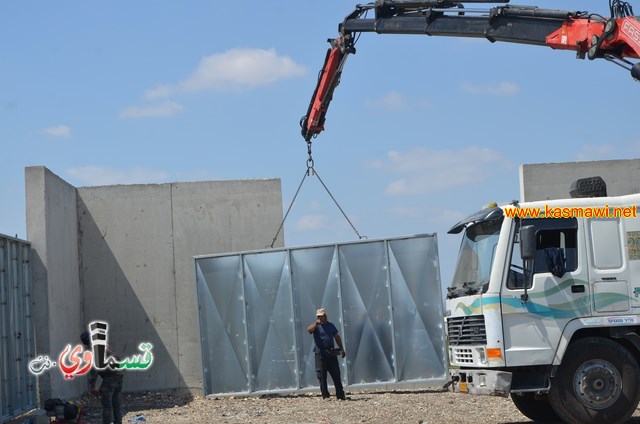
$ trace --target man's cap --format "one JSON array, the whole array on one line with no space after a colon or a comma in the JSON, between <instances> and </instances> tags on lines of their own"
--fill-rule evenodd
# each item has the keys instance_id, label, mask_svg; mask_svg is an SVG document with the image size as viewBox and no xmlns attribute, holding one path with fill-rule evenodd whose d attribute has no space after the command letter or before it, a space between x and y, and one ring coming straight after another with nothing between
<instances>
[{"instance_id":1,"label":"man's cap","mask_svg":"<svg viewBox=\"0 0 640 424\"><path fill-rule=\"evenodd\" d=\"M326 312L324 308L321 308L316 311L316 316L318 317L327 315L326 314Z\"/></svg>"}]
</instances>

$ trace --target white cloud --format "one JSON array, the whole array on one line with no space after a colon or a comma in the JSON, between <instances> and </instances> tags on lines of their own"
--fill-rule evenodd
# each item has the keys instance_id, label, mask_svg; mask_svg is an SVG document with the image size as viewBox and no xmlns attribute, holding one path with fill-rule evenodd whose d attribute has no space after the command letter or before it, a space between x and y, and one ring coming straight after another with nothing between
<instances>
[{"instance_id":1,"label":"white cloud","mask_svg":"<svg viewBox=\"0 0 640 424\"><path fill-rule=\"evenodd\" d=\"M81 185L94 186L124 184L145 184L166 182L169 177L167 173L160 171L156 171L141 167L136 167L129 169L115 169L106 167L94 166L86 166L82 167L67 169L66 173L73 179L76 184Z\"/></svg>"},{"instance_id":2,"label":"white cloud","mask_svg":"<svg viewBox=\"0 0 640 424\"><path fill-rule=\"evenodd\" d=\"M386 171L392 174L399 175L397 179L388 184L384 194L391 195L410 195L436 192L444 189L472 184L484 180L500 169L508 169L512 165L500 153L491 149L471 146L458 149L430 149L422 147L418 147L405 152L390 151L385 160L378 160L371 163L371 167Z\"/></svg>"},{"instance_id":3,"label":"white cloud","mask_svg":"<svg viewBox=\"0 0 640 424\"><path fill-rule=\"evenodd\" d=\"M46 128L41 131L41 134L52 137L58 137L69 138L71 134L71 131L69 127L65 125L57 125L50 127Z\"/></svg>"},{"instance_id":4,"label":"white cloud","mask_svg":"<svg viewBox=\"0 0 640 424\"><path fill-rule=\"evenodd\" d=\"M173 116L181 112L184 108L181 104L168 101L163 103L140 106L131 106L121 110L118 115L122 118L135 118L158 117L162 117Z\"/></svg>"},{"instance_id":5,"label":"white cloud","mask_svg":"<svg viewBox=\"0 0 640 424\"><path fill-rule=\"evenodd\" d=\"M379 98L367 101L366 104L373 107L380 108L387 110L396 111L404 109L407 105L407 101L406 97L399 93L395 91L391 91L384 96Z\"/></svg>"},{"instance_id":6,"label":"white cloud","mask_svg":"<svg viewBox=\"0 0 640 424\"><path fill-rule=\"evenodd\" d=\"M326 224L326 217L323 215L315 215L311 214L309 215L305 215L299 218L294 224L294 228L299 231L310 231L322 229Z\"/></svg>"},{"instance_id":7,"label":"white cloud","mask_svg":"<svg viewBox=\"0 0 640 424\"><path fill-rule=\"evenodd\" d=\"M610 159L615 151L615 147L611 145L597 145L587 144L582 147L581 151L576 154L576 161L584 161L599 160Z\"/></svg>"},{"instance_id":8,"label":"white cloud","mask_svg":"<svg viewBox=\"0 0 640 424\"><path fill-rule=\"evenodd\" d=\"M290 57L278 55L275 49L231 49L223 53L214 54L203 58L195 70L184 80L176 84L165 84L152 88L145 93L145 99L154 99L166 97L174 94L210 91L218 92L241 91L272 84L280 80L304 75L307 71L305 67L296 63Z\"/></svg>"},{"instance_id":9,"label":"white cloud","mask_svg":"<svg viewBox=\"0 0 640 424\"><path fill-rule=\"evenodd\" d=\"M167 97L171 95L175 89L168 85L161 85L154 88L147 90L144 95L145 99L150 100Z\"/></svg>"},{"instance_id":10,"label":"white cloud","mask_svg":"<svg viewBox=\"0 0 640 424\"><path fill-rule=\"evenodd\" d=\"M473 84L466 82L468 83L463 83L460 87L461 91L473 94L487 95L500 96L511 96L517 94L519 91L519 87L517 84L510 82L501 82L497 84L493 85L477 85Z\"/></svg>"}]
</instances>

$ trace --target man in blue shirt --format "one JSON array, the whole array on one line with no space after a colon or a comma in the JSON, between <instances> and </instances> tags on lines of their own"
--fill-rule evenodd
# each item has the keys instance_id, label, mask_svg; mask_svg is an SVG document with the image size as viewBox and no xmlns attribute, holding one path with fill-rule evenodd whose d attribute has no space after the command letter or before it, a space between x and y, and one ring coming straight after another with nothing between
<instances>
[{"instance_id":1,"label":"man in blue shirt","mask_svg":"<svg viewBox=\"0 0 640 424\"><path fill-rule=\"evenodd\" d=\"M337 329L334 324L328 321L325 308L317 309L316 316L317 320L307 328L308 333L313 335L315 344L314 349L315 357L316 373L319 380L322 397L326 399L330 397L327 384L327 372L331 375L336 391L336 397L340 400L346 399L341 380L340 374L340 370L337 356L340 355L344 358L346 354L343 347L342 341ZM334 348L334 338L338 346L338 350Z\"/></svg>"}]
</instances>

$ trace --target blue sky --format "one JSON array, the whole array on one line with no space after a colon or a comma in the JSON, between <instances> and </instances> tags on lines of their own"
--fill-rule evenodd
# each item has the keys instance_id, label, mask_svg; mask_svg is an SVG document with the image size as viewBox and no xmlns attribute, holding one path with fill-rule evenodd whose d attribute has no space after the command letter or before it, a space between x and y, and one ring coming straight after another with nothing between
<instances>
[{"instance_id":1,"label":"blue sky","mask_svg":"<svg viewBox=\"0 0 640 424\"><path fill-rule=\"evenodd\" d=\"M299 132L298 120L305 113L328 45L325 39L336 36L338 23L353 9L356 2L305 0L223 2L195 0L189 1L32 2L11 0L0 2L0 138L2 145L0 233L25 238L24 167L44 165L74 186L254 178L281 178L285 210L306 170L306 146ZM624 70L604 61L575 60L575 53L540 47L441 37L363 34L347 64L327 117L326 130L312 143L316 169L360 233L373 238L438 232L443 281L449 282L460 238L445 233L453 223L491 201L506 202L519 197L518 168L520 164L640 157L640 141L635 124L639 86ZM284 227L287 247L352 240L357 237L316 179L307 179ZM608 15L607 1L529 2L541 7L587 10Z\"/></svg>"}]
</instances>

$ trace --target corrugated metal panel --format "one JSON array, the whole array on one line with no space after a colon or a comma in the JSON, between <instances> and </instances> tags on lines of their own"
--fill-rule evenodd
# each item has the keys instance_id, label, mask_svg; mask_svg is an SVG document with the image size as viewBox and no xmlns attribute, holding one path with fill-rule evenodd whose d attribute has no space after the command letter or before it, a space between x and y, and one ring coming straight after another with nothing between
<instances>
[{"instance_id":1,"label":"corrugated metal panel","mask_svg":"<svg viewBox=\"0 0 640 424\"><path fill-rule=\"evenodd\" d=\"M36 403L35 378L28 372L28 364L35 354L35 346L34 327L32 319L31 274L30 258L31 248L28 242L6 236L0 234L0 397L2 420L7 419L34 408Z\"/></svg>"},{"instance_id":2,"label":"corrugated metal panel","mask_svg":"<svg viewBox=\"0 0 640 424\"><path fill-rule=\"evenodd\" d=\"M262 393L308 391L318 387L312 350L314 341L305 329L315 318L315 309L325 306L329 318L338 328L345 344L348 359L341 361L343 383L348 387L439 382L446 379L447 370L442 301L438 264L437 241L435 234L409 237L222 255L196 257L195 261L204 376L205 394Z\"/></svg>"}]
</instances>

